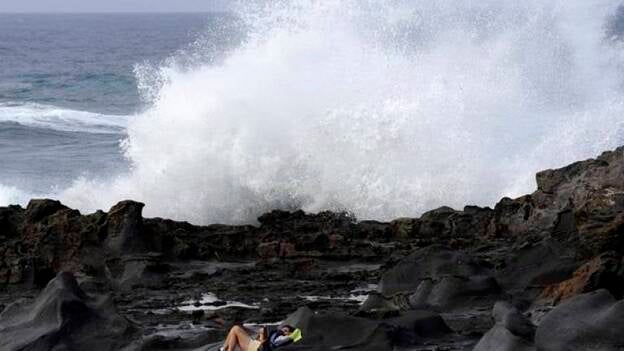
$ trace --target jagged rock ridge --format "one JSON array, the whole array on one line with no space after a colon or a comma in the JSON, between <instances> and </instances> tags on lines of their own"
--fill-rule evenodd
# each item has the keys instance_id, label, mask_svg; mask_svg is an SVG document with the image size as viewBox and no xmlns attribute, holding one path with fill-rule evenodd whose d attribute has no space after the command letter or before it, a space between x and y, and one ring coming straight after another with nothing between
<instances>
[{"instance_id":1,"label":"jagged rock ridge","mask_svg":"<svg viewBox=\"0 0 624 351\"><path fill-rule=\"evenodd\" d=\"M444 207L427 212L418 218L402 218L389 222L359 221L343 213L270 212L258 218L259 225L219 225L199 226L157 218L142 218L143 203L123 200L108 211L84 215L53 200L32 200L25 209L15 205L0 209L0 305L9 305L0 316L0 333L10 334L8 350L41 342L30 334L20 334L32 321L25 321L10 303L16 296L36 305L44 298L55 302L55 306L78 305L85 311L106 310L104 320L124 327L109 335L99 350L130 348L148 350L171 349L196 349L220 340L230 322L276 322L303 306L322 312L297 321L307 325L309 338L292 348L320 349L360 342L362 348L445 346L451 350L473 348L480 350L581 348L598 339L603 350L616 349L622 342L608 332L608 327L582 331L574 313L583 310L582 317L598 314L620 326L621 313L616 300L622 298L624 234L624 147L590 160L578 162L564 168L539 172L536 192L516 199L503 198L493 209L468 206L461 210ZM53 341L72 351L104 336L78 329L61 332L51 327L56 321L43 318L41 330L49 345ZM348 324L372 331L367 342L336 337L336 345L312 336L330 332L322 325L334 323L338 330ZM110 294L110 305L96 305L90 297ZM560 336L549 333L545 326L556 324L568 331ZM84 315L68 313L68 326ZM64 294L50 294L50 286L60 286ZM228 307L228 301L240 301L244 307ZM74 288L67 275L69 271L78 280ZM217 301L202 298L208 292L218 296ZM324 318L331 322L304 322Z\"/></svg>"}]
</instances>

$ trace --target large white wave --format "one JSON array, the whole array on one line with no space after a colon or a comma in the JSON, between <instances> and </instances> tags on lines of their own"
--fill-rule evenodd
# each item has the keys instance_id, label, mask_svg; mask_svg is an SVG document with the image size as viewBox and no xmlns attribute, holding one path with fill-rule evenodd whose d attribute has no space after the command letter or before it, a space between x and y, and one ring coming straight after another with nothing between
<instances>
[{"instance_id":1,"label":"large white wave","mask_svg":"<svg viewBox=\"0 0 624 351\"><path fill-rule=\"evenodd\" d=\"M61 131L96 133L124 133L130 116L103 114L85 111L75 110L48 105L33 103L20 104L16 103L0 103L0 122L15 122L24 125L34 127L50 129Z\"/></svg>"},{"instance_id":2,"label":"large white wave","mask_svg":"<svg viewBox=\"0 0 624 351\"><path fill-rule=\"evenodd\" d=\"M129 122L126 152L132 163L131 173L105 183L81 179L61 196L70 205L86 209L105 208L122 199L130 198L146 202L146 214L189 220L195 223L252 221L259 214L272 208L345 209L362 218L386 219L401 216L413 216L439 205L492 204L502 196L514 196L534 190L534 172L592 156L623 142L624 97L621 88L624 63L619 42L608 35L608 25L621 1L575 0L556 1L476 0L460 1L302 0L245 3L237 10L248 31L247 39L221 62L183 69L173 64L159 68L159 79L144 80L155 96L152 107Z\"/></svg>"}]
</instances>

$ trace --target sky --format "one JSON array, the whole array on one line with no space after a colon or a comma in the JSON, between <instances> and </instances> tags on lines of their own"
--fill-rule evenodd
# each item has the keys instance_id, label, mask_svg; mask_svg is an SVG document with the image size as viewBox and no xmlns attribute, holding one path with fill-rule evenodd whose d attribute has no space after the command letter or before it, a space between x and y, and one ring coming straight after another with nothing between
<instances>
[{"instance_id":1,"label":"sky","mask_svg":"<svg viewBox=\"0 0 624 351\"><path fill-rule=\"evenodd\" d=\"M193 12L224 11L228 9L228 5L233 0L0 0L0 13L49 13L47 12L59 13L74 12L79 13L94 12L98 13L103 12Z\"/></svg>"}]
</instances>

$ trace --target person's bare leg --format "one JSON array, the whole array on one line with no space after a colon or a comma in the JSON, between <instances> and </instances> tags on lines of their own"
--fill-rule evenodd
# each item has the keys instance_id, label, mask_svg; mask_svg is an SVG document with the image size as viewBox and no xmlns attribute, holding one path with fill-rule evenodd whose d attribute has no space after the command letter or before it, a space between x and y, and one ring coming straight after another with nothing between
<instances>
[{"instance_id":1,"label":"person's bare leg","mask_svg":"<svg viewBox=\"0 0 624 351\"><path fill-rule=\"evenodd\" d=\"M224 343L223 348L226 351L234 351L234 349L236 345L237 331L240 328L237 326L233 326L229 331L226 338Z\"/></svg>"},{"instance_id":2,"label":"person's bare leg","mask_svg":"<svg viewBox=\"0 0 624 351\"><path fill-rule=\"evenodd\" d=\"M234 334L233 332L232 334L232 330L231 328L228 332L228 334L225 338L225 342L223 342L223 347L220 349L223 349L225 351L229 351L229 347L228 346L230 342L230 340Z\"/></svg>"},{"instance_id":3,"label":"person's bare leg","mask_svg":"<svg viewBox=\"0 0 624 351\"><path fill-rule=\"evenodd\" d=\"M225 351L229 351L229 345L228 347L231 338L235 335L234 334L232 331L232 329L230 329L226 337L224 344L222 348Z\"/></svg>"},{"instance_id":4,"label":"person's bare leg","mask_svg":"<svg viewBox=\"0 0 624 351\"><path fill-rule=\"evenodd\" d=\"M242 328L238 326L233 326L226 340L226 351L234 351L237 345L241 351L245 351L247 348L251 339L248 333Z\"/></svg>"}]
</instances>

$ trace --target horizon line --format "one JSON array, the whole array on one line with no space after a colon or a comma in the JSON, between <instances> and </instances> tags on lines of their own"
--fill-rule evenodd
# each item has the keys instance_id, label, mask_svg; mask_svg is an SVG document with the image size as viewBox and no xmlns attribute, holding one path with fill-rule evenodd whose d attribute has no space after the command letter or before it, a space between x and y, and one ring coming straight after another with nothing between
<instances>
[{"instance_id":1,"label":"horizon line","mask_svg":"<svg viewBox=\"0 0 624 351\"><path fill-rule=\"evenodd\" d=\"M0 15L86 15L109 14L231 14L233 11L225 10L204 10L200 11L82 11L78 12L70 11L46 11L48 12L40 11L14 11L6 12L0 11Z\"/></svg>"}]
</instances>

